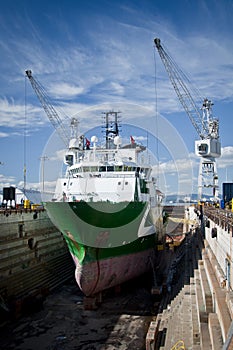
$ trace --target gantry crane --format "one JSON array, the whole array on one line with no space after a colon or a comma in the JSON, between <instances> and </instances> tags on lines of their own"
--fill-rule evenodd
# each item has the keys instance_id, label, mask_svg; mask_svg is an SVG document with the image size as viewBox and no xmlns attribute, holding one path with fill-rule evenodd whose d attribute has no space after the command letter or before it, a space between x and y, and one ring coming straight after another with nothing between
<instances>
[{"instance_id":1,"label":"gantry crane","mask_svg":"<svg viewBox=\"0 0 233 350\"><path fill-rule=\"evenodd\" d=\"M203 188L212 188L213 190L212 195L216 201L218 198L218 178L215 158L221 157L221 144L219 138L219 120L212 115L212 107L213 103L207 98L203 99L202 105L199 108L188 86L191 86L188 79L178 66L164 49L161 45L161 42L159 38L155 38L154 41L156 47L180 102L190 119L200 138L200 140L195 141L195 153L200 157L200 162L198 180L198 200L202 199L202 194Z\"/></svg>"},{"instance_id":2,"label":"gantry crane","mask_svg":"<svg viewBox=\"0 0 233 350\"><path fill-rule=\"evenodd\" d=\"M64 124L55 109L50 101L49 97L48 97L45 89L32 75L32 71L30 70L26 70L25 72L32 86L32 87L41 103L51 123L54 127L63 141L66 147L68 147L69 143L69 139L70 137L68 129ZM70 124L74 123L73 119Z\"/></svg>"}]
</instances>

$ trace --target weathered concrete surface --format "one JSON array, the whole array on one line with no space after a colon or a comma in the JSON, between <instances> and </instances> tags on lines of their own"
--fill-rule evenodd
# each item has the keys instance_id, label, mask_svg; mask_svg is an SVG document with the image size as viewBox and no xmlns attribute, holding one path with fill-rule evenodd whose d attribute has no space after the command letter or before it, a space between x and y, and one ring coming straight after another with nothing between
<instances>
[{"instance_id":1,"label":"weathered concrete surface","mask_svg":"<svg viewBox=\"0 0 233 350\"><path fill-rule=\"evenodd\" d=\"M151 320L151 310L153 310L153 305L149 290L141 285L130 284L117 295L106 293L103 298L103 302L97 310L84 310L83 305L83 297L76 284L72 281L46 298L43 305L43 309L36 313L26 316L15 322L0 329L1 345L1 349L14 350L95 350L124 350L128 349L139 350L145 349L145 339L148 325Z\"/></svg>"}]
</instances>

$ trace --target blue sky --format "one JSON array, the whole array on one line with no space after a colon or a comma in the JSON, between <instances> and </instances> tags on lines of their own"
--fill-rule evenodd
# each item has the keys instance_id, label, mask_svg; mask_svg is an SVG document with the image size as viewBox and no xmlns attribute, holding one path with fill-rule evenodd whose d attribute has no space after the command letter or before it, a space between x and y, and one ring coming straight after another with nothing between
<instances>
[{"instance_id":1,"label":"blue sky","mask_svg":"<svg viewBox=\"0 0 233 350\"><path fill-rule=\"evenodd\" d=\"M156 155L167 178L164 190L168 193L176 192L175 182L177 166L182 174L180 182L184 193L190 191L190 185L187 181L191 170L194 193L196 184L198 160L194 155L194 143L198 136L188 117L180 104L154 46L153 39L158 37L182 70L186 72L203 97L207 97L214 101L214 114L219 118L222 147L222 157L217 161L220 183L233 180L232 112L233 108L233 27L232 22L233 4L232 0L132 1L112 1L108 0L92 1L54 1L12 0L0 4L0 137L1 154L0 159L0 188L10 185L23 186L25 163L27 171L27 188L39 188L41 157L46 154L45 169L53 167L53 162L60 154L61 144L54 142L56 135L32 88L24 73L26 69L31 69L34 75L46 89L60 117L77 115L80 121L80 130L85 131L101 124L101 112L111 109L122 110L122 122L142 128L156 134L166 126L170 129L167 141L168 152L164 151L161 144ZM55 181L46 174L46 189ZM133 134L140 140L140 131L131 129ZM183 144L179 150L174 150L173 143ZM170 161L175 158L175 165Z\"/></svg>"}]
</instances>

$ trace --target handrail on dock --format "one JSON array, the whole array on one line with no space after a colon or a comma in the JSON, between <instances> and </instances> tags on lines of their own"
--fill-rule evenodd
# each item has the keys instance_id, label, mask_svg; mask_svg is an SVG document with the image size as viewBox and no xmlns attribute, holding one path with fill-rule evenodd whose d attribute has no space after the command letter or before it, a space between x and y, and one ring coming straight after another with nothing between
<instances>
[{"instance_id":1,"label":"handrail on dock","mask_svg":"<svg viewBox=\"0 0 233 350\"><path fill-rule=\"evenodd\" d=\"M19 214L28 213L41 212L45 211L45 210L44 206L40 206L36 207L36 206L34 207L26 208L22 207L12 208L0 208L0 215L4 215L7 216L13 214Z\"/></svg>"},{"instance_id":2,"label":"handrail on dock","mask_svg":"<svg viewBox=\"0 0 233 350\"><path fill-rule=\"evenodd\" d=\"M183 340L179 340L171 349L172 350L185 350L185 345Z\"/></svg>"},{"instance_id":3,"label":"handrail on dock","mask_svg":"<svg viewBox=\"0 0 233 350\"><path fill-rule=\"evenodd\" d=\"M217 208L209 206L205 206L204 209L204 215L206 215L208 219L212 220L215 224L221 227L227 231L227 232L232 234L233 237L233 214L231 211L219 208Z\"/></svg>"}]
</instances>

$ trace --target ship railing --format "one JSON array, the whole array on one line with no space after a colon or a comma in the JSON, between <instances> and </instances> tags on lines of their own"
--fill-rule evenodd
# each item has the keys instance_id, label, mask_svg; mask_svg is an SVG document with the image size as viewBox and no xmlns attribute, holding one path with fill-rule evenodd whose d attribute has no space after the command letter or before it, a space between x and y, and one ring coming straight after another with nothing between
<instances>
[{"instance_id":1,"label":"ship railing","mask_svg":"<svg viewBox=\"0 0 233 350\"><path fill-rule=\"evenodd\" d=\"M120 173L112 172L99 172L97 173L83 173L75 174L71 176L69 176L70 179L75 178L80 178L84 179L91 178L95 179L102 178L135 178L135 172L124 172Z\"/></svg>"},{"instance_id":2,"label":"ship railing","mask_svg":"<svg viewBox=\"0 0 233 350\"><path fill-rule=\"evenodd\" d=\"M109 172L102 172L101 175L102 178L130 178L135 177L135 172L120 173L118 172L119 173Z\"/></svg>"}]
</instances>

